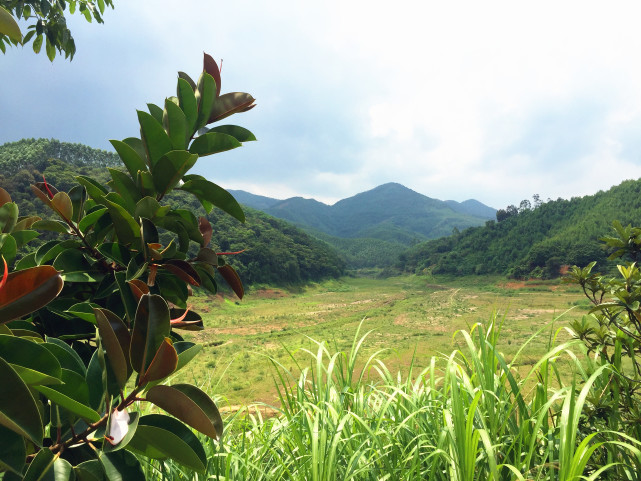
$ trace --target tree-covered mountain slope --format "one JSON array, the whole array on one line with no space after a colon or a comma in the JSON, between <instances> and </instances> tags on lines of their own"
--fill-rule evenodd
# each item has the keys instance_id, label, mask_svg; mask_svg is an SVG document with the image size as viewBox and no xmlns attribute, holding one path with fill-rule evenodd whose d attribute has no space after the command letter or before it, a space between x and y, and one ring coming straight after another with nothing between
<instances>
[{"instance_id":1,"label":"tree-covered mountain slope","mask_svg":"<svg viewBox=\"0 0 641 481\"><path fill-rule=\"evenodd\" d=\"M302 227L340 238L370 238L407 246L422 240L432 239L451 234L454 229L464 229L468 227L481 225L489 218L494 218L495 210L474 200L470 200L460 203L453 201L443 201L427 197L397 183L388 183L338 202L330 206L314 200L297 197L279 201L270 198L267 204L258 196L238 196L248 205L262 210L271 215L293 222Z\"/></svg>"},{"instance_id":2,"label":"tree-covered mountain slope","mask_svg":"<svg viewBox=\"0 0 641 481\"><path fill-rule=\"evenodd\" d=\"M250 208L245 208L246 220L244 224L216 209L207 216L214 229L213 241L218 252L243 252L239 254L226 256L226 260L237 270L244 283L288 284L319 280L330 277L337 277L343 273L344 263L331 247L290 224ZM43 180L60 190L67 191L76 184L75 177L79 175L88 175L107 186L110 177L105 167L122 168L117 155L78 144L71 144L45 139L24 139L0 146L0 186L7 190L18 205L21 215L38 215L44 218L51 218L50 210L32 193L30 185ZM197 216L206 215L202 207L193 196L179 192L165 199L178 208L188 209ZM43 231L39 238L29 244L33 250L53 235Z\"/></svg>"},{"instance_id":3,"label":"tree-covered mountain slope","mask_svg":"<svg viewBox=\"0 0 641 481\"><path fill-rule=\"evenodd\" d=\"M604 269L607 255L601 248L600 238L611 233L611 220L618 219L623 224L638 225L641 214L641 180L627 180L605 192L569 200L560 199L541 204L532 209L507 209L507 215L500 222L488 221L481 227L470 228L456 235L415 245L401 256L399 266L408 271L417 272L430 269L435 273L462 274L479 274L492 273L512 275L516 277L539 276L557 276L562 265L586 265L595 259Z\"/></svg>"}]
</instances>

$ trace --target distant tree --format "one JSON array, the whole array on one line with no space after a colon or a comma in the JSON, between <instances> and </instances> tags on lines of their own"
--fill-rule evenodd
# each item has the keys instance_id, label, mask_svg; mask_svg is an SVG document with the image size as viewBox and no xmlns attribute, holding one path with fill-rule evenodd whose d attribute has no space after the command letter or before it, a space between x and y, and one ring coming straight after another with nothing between
<instances>
[{"instance_id":1,"label":"distant tree","mask_svg":"<svg viewBox=\"0 0 641 481\"><path fill-rule=\"evenodd\" d=\"M518 211L519 211L519 213L531 210L531 204L529 200L526 199L521 201Z\"/></svg>"},{"instance_id":2,"label":"distant tree","mask_svg":"<svg viewBox=\"0 0 641 481\"><path fill-rule=\"evenodd\" d=\"M32 46L34 53L39 53L44 43L46 54L51 62L56 57L56 51L68 58L72 59L76 51L75 41L67 25L66 14L74 14L76 10L90 23L94 20L98 23L103 23L102 16L107 5L113 8L113 0L107 0L45 0L0 0L0 50L5 54L7 45L11 46L26 45L33 40ZM15 19L23 19L28 22L27 32L23 35Z\"/></svg>"},{"instance_id":3,"label":"distant tree","mask_svg":"<svg viewBox=\"0 0 641 481\"><path fill-rule=\"evenodd\" d=\"M535 209L541 206L542 204L539 194L533 194L532 198L533 198L534 203L534 207Z\"/></svg>"},{"instance_id":4,"label":"distant tree","mask_svg":"<svg viewBox=\"0 0 641 481\"><path fill-rule=\"evenodd\" d=\"M508 216L513 216L518 214L519 212L518 208L517 207L513 205L509 205L506 209Z\"/></svg>"},{"instance_id":5,"label":"distant tree","mask_svg":"<svg viewBox=\"0 0 641 481\"><path fill-rule=\"evenodd\" d=\"M498 209L496 212L496 218L497 222L500 222L508 218L509 216L506 210L504 209Z\"/></svg>"}]
</instances>

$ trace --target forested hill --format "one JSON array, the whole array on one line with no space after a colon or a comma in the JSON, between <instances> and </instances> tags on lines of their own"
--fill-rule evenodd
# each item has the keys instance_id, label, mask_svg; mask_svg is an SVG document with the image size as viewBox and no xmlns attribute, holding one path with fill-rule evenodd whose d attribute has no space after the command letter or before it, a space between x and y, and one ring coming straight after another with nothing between
<instances>
[{"instance_id":1,"label":"forested hill","mask_svg":"<svg viewBox=\"0 0 641 481\"><path fill-rule=\"evenodd\" d=\"M226 257L227 262L235 267L244 283L293 284L342 275L344 268L343 263L329 246L287 223L250 208L245 208L246 221L243 225L235 219L215 209L208 217L214 229L213 243L219 252L233 252L246 250L240 254ZM27 139L0 146L0 186L7 190L19 207L21 215L31 214L47 218L52 218L50 210L31 192L30 185L41 181L44 175L48 183L60 190L68 191L75 183L76 175L89 175L105 186L110 178L105 166L120 168L121 164L116 154L90 148L84 145L63 143L56 140L36 139ZM206 214L195 197L181 191L166 199L177 207L190 209L196 216ZM28 245L33 248L54 234L44 232L40 237Z\"/></svg>"},{"instance_id":2,"label":"forested hill","mask_svg":"<svg viewBox=\"0 0 641 481\"><path fill-rule=\"evenodd\" d=\"M425 196L397 183L388 183L339 201L331 206L312 199L297 197L281 200L258 196L241 191L231 191L241 203L257 208L271 215L287 220L305 228L339 238L368 238L409 245L417 241L431 239L451 234L454 228L461 229L472 226L482 225L486 220L495 216L495 210L474 200L470 200L460 203L453 201L443 201Z\"/></svg>"},{"instance_id":3,"label":"forested hill","mask_svg":"<svg viewBox=\"0 0 641 481\"><path fill-rule=\"evenodd\" d=\"M407 271L418 272L430 269L435 273L462 274L484 274L489 273L504 274L520 277L534 276L553 277L557 276L562 265L575 265L584 266L593 260L597 261L603 270L607 255L602 249L599 238L612 233L612 221L616 219L623 224L639 225L641 221L641 180L629 180L605 192L601 191L594 195L568 200L559 199L527 208L499 210L500 222L489 221L482 227L471 228L453 236L423 243L413 247L401 256L399 266ZM527 200L520 205L531 205Z\"/></svg>"}]
</instances>

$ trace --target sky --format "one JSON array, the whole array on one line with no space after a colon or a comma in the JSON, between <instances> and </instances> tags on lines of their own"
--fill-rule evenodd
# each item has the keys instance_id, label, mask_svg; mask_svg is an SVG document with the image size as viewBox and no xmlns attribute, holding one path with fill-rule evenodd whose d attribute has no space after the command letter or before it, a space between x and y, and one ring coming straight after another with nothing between
<instances>
[{"instance_id":1,"label":"sky","mask_svg":"<svg viewBox=\"0 0 641 481\"><path fill-rule=\"evenodd\" d=\"M194 171L225 187L281 199L297 195L331 203L388 182L397 182L435 199L464 201L473 198L498 209L538 194L542 199L588 195L641 175L641 48L641 3L634 1L526 1L334 0L312 2L305 0L173 0L114 0L115 9L104 12L104 25L88 24L77 14L68 20L78 48L72 63L59 57L52 63L29 48L12 48L0 57L0 144L30 137L55 138L113 151L108 141L140 135L135 111L174 95L178 70L197 78L202 69L202 52L206 52L222 62L222 92L245 91L257 98L257 108L222 121L248 127L259 139L236 150L202 159Z\"/></svg>"}]
</instances>

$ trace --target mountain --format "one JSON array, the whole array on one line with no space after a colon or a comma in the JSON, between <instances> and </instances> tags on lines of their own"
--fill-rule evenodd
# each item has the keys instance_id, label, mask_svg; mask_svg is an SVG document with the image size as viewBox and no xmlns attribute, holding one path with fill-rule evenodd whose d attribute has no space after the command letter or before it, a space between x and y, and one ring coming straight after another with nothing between
<instances>
[{"instance_id":1,"label":"mountain","mask_svg":"<svg viewBox=\"0 0 641 481\"><path fill-rule=\"evenodd\" d=\"M314 200L296 197L280 201L267 198L258 199L241 191L231 191L242 203L244 198L246 203L271 215L287 220L313 232L318 231L335 238L372 238L407 246L420 241L448 235L455 229L462 229L483 224L487 219L495 217L495 210L475 200L469 200L462 203L434 199L418 193L398 183L388 183L370 190L342 200L331 206Z\"/></svg>"},{"instance_id":2,"label":"mountain","mask_svg":"<svg viewBox=\"0 0 641 481\"><path fill-rule=\"evenodd\" d=\"M176 191L163 199L163 203L172 203L174 207L188 209L198 216L207 216L214 229L213 248L220 252L245 251L237 255L227 256L227 262L235 268L245 284L293 284L340 276L344 270L344 263L334 250L326 243L317 239L291 224L251 208L245 208L246 220L244 224L216 209L207 215L195 197L184 192ZM75 177L80 174L90 176L105 186L110 179L106 166L119 168L123 167L116 154L94 149L80 144L72 144L46 139L24 139L18 142L0 145L0 187L4 188L18 205L21 215L38 215L46 219L53 218L52 212L31 192L30 185L43 180L43 174L49 184L60 190L69 191L76 183ZM26 246L26 250L34 250L45 241L51 239L55 234L44 232ZM199 251L192 242L193 256ZM254 196L256 201L261 201L260 196Z\"/></svg>"},{"instance_id":3,"label":"mountain","mask_svg":"<svg viewBox=\"0 0 641 481\"><path fill-rule=\"evenodd\" d=\"M533 208L514 210L505 214L500 222L489 220L484 226L471 228L452 236L418 244L401 255L398 267L411 272L422 272L427 269L432 272L463 275L474 274L504 274L519 278L528 277L557 277L562 265L575 265L584 266L593 260L598 262L598 269L613 269L599 239L612 233L612 221L618 220L623 224L639 225L641 217L641 180L627 180L605 192L601 191L594 195L549 201Z\"/></svg>"}]
</instances>

